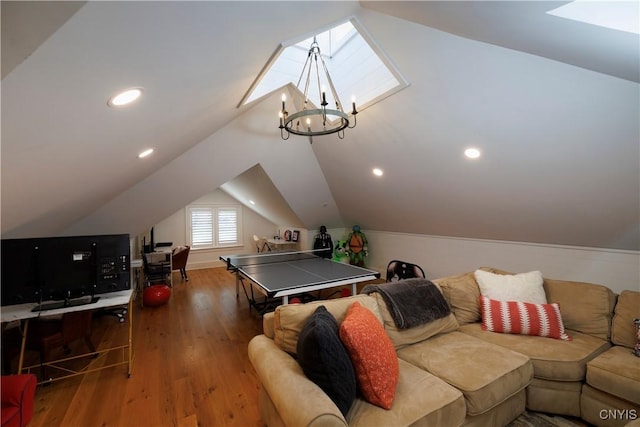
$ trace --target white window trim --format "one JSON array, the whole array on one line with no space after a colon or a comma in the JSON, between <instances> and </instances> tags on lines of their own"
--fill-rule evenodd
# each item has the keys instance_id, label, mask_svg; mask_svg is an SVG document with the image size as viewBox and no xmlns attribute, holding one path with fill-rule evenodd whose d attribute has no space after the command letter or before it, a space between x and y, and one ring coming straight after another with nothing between
<instances>
[{"instance_id":1,"label":"white window trim","mask_svg":"<svg viewBox=\"0 0 640 427\"><path fill-rule=\"evenodd\" d=\"M242 217L242 205L214 204L192 204L185 208L186 235L190 248L195 251L243 246L243 233L242 226L243 222ZM212 214L212 230L211 243L203 245L194 245L192 233L192 211L195 209L204 209L209 210ZM236 222L237 230L236 234L237 238L235 242L225 243L220 243L220 238L218 218L219 212L224 210L232 210L236 211Z\"/></svg>"}]
</instances>

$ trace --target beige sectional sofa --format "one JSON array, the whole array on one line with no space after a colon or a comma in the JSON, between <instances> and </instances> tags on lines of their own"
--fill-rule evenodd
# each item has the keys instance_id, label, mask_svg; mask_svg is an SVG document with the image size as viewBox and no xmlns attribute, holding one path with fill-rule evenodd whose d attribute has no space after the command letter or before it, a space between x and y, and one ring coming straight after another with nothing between
<instances>
[{"instance_id":1,"label":"beige sectional sofa","mask_svg":"<svg viewBox=\"0 0 640 427\"><path fill-rule=\"evenodd\" d=\"M640 358L635 356L632 350L636 344L636 331L629 319L640 318L640 292L623 291L618 298L613 317L611 339L613 346L609 349L587 363L586 382L582 387L581 400L581 416L588 422L597 426L624 426L632 419L636 420L636 425L640 425Z\"/></svg>"},{"instance_id":2,"label":"beige sectional sofa","mask_svg":"<svg viewBox=\"0 0 640 427\"><path fill-rule=\"evenodd\" d=\"M268 426L488 426L506 425L526 409L582 417L590 423L600 426L622 425L640 416L638 393L640 389L640 359L631 354L635 336L632 326L633 317L640 317L639 292L622 292L616 307L616 295L606 287L592 284L545 279L544 288L548 302L558 302L565 327L572 340L566 341L536 336L504 334L482 330L479 304L480 290L472 272L434 280L451 308L451 314L422 326L401 330L396 327L383 299L378 293L310 303L279 306L275 311L264 316L263 325L264 333L253 338L249 345L249 356L261 383L258 405L263 419ZM319 305L324 305L340 324L354 300L368 308L381 323L395 348L399 362L399 379L393 404L390 410L379 408L358 397L346 415L342 414L330 398L314 383L307 378L295 358L297 338L307 319ZM486 268L491 272L501 274L508 273Z\"/></svg>"}]
</instances>

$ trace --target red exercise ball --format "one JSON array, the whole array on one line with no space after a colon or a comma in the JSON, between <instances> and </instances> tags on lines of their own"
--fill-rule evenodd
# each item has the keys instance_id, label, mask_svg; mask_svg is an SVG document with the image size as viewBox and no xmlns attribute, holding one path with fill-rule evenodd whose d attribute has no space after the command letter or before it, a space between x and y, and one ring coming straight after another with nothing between
<instances>
[{"instance_id":1,"label":"red exercise ball","mask_svg":"<svg viewBox=\"0 0 640 427\"><path fill-rule=\"evenodd\" d=\"M166 303L169 299L171 295L171 290L169 286L165 285L151 285L153 286L146 287L143 292L143 305L153 307L162 305Z\"/></svg>"}]
</instances>

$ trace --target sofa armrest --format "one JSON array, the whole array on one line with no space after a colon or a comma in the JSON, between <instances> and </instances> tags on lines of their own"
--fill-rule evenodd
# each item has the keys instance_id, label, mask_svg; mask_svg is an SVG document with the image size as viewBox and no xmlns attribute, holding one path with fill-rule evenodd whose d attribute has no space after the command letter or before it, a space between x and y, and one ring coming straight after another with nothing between
<instances>
[{"instance_id":1,"label":"sofa armrest","mask_svg":"<svg viewBox=\"0 0 640 427\"><path fill-rule=\"evenodd\" d=\"M248 347L249 358L260 380L262 386L271 399L279 415L287 426L344 426L348 425L337 406L333 402L318 386L307 378L296 360L290 355L279 348L273 340L263 335L258 335L251 340Z\"/></svg>"},{"instance_id":2,"label":"sofa armrest","mask_svg":"<svg viewBox=\"0 0 640 427\"><path fill-rule=\"evenodd\" d=\"M36 376L32 374L22 374L20 375L12 375L2 376L0 385L1 391L1 404L3 408L9 406L18 408L21 420L20 425L26 425L32 418L34 411L34 407L35 393L37 382Z\"/></svg>"}]
</instances>

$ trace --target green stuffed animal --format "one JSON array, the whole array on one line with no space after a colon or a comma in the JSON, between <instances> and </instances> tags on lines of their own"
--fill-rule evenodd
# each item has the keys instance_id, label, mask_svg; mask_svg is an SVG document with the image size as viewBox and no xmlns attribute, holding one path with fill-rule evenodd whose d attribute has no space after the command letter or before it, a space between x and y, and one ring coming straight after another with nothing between
<instances>
[{"instance_id":1,"label":"green stuffed animal","mask_svg":"<svg viewBox=\"0 0 640 427\"><path fill-rule=\"evenodd\" d=\"M332 260L338 262L348 264L349 262L349 255L347 249L347 242L344 240L338 240L334 248Z\"/></svg>"}]
</instances>

